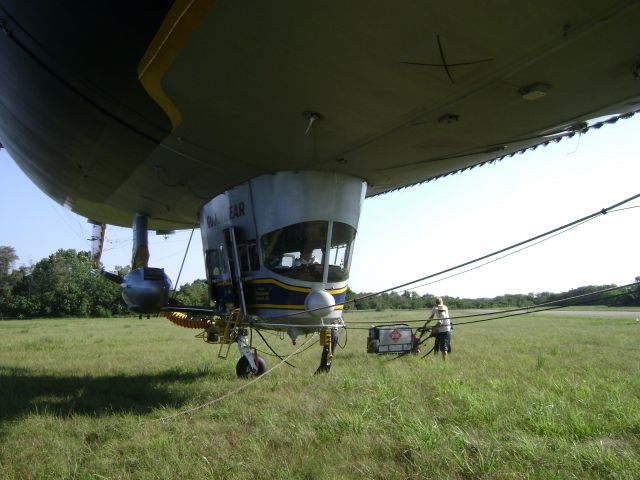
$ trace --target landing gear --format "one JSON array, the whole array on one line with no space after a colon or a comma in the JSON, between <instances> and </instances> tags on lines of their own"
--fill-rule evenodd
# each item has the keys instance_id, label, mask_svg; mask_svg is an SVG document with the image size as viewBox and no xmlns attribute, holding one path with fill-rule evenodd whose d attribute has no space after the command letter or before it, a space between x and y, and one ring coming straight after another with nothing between
<instances>
[{"instance_id":1,"label":"landing gear","mask_svg":"<svg viewBox=\"0 0 640 480\"><path fill-rule=\"evenodd\" d=\"M267 371L267 366L265 361L262 357L256 356L254 362L256 365L256 370L254 373L250 364L246 357L242 356L239 360L236 366L236 373L238 377L245 378L251 376L259 376Z\"/></svg>"},{"instance_id":2,"label":"landing gear","mask_svg":"<svg viewBox=\"0 0 640 480\"><path fill-rule=\"evenodd\" d=\"M339 335L337 328L323 328L320 332L320 344L323 348L320 365L314 374L327 373L330 371L333 353L337 344Z\"/></svg>"},{"instance_id":3,"label":"landing gear","mask_svg":"<svg viewBox=\"0 0 640 480\"><path fill-rule=\"evenodd\" d=\"M239 377L245 378L252 375L257 376L261 375L267 371L266 361L258 356L256 351L252 350L247 339L247 330L241 329L238 334L236 339L241 356L236 366L236 372Z\"/></svg>"}]
</instances>

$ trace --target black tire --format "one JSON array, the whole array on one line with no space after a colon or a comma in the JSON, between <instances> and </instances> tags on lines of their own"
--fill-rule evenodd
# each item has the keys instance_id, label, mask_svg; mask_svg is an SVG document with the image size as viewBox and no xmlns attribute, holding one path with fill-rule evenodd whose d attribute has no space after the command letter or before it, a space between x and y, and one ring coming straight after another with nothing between
<instances>
[{"instance_id":1,"label":"black tire","mask_svg":"<svg viewBox=\"0 0 640 480\"><path fill-rule=\"evenodd\" d=\"M249 362L246 357L242 356L239 360L236 366L236 372L238 377L244 378L252 376L251 368ZM263 374L267 371L267 366L265 360L261 357L258 356L256 364L257 368L257 373L256 371L255 376L259 376Z\"/></svg>"}]
</instances>

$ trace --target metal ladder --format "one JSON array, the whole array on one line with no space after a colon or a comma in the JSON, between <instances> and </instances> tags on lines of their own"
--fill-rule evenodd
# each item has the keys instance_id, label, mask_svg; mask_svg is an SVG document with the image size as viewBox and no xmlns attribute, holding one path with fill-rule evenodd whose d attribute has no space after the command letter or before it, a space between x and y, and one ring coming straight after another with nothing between
<instances>
[{"instance_id":1,"label":"metal ladder","mask_svg":"<svg viewBox=\"0 0 640 480\"><path fill-rule=\"evenodd\" d=\"M234 309L230 316L224 321L224 331L219 334L219 340L220 346L217 358L226 359L230 351L231 344L235 342L235 334L233 339L232 337L232 332L236 332L242 315L240 309ZM223 352L225 345L227 350Z\"/></svg>"}]
</instances>

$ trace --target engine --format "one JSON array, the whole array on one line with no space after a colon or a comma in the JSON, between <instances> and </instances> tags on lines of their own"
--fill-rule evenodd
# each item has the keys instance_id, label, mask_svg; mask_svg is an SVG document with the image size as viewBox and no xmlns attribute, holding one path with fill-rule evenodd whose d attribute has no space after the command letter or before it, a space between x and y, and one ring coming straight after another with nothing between
<instances>
[{"instance_id":1,"label":"engine","mask_svg":"<svg viewBox=\"0 0 640 480\"><path fill-rule=\"evenodd\" d=\"M172 286L172 282L161 268L144 267L133 270L121 279L122 296L128 307L131 311L142 314L158 313L161 307L167 304Z\"/></svg>"}]
</instances>

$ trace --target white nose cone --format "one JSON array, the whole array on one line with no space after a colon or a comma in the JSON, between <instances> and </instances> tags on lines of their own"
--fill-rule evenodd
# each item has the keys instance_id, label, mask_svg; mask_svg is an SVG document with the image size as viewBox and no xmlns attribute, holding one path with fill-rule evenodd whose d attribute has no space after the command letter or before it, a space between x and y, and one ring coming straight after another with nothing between
<instances>
[{"instance_id":1,"label":"white nose cone","mask_svg":"<svg viewBox=\"0 0 640 480\"><path fill-rule=\"evenodd\" d=\"M314 316L319 317L323 317L329 315L334 310L335 304L335 300L333 296L324 290L312 290L306 298L304 303L305 309Z\"/></svg>"}]
</instances>

